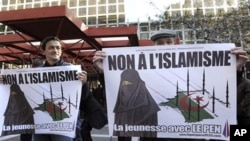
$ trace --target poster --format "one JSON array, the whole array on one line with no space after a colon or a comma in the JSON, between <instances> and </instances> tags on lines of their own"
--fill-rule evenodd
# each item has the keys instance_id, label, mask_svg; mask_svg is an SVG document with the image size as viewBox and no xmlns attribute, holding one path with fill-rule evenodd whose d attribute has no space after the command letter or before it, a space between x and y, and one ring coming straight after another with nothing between
<instances>
[{"instance_id":1,"label":"poster","mask_svg":"<svg viewBox=\"0 0 250 141\"><path fill-rule=\"evenodd\" d=\"M109 126L109 136L123 136L169 138L216 139L229 140L230 130L230 124L236 124L236 57L230 54L230 49L235 47L233 44L197 44L193 45L152 46L138 47L110 48L103 48L107 55L104 61L104 70Z\"/></svg>"},{"instance_id":2,"label":"poster","mask_svg":"<svg viewBox=\"0 0 250 141\"><path fill-rule=\"evenodd\" d=\"M25 133L48 134L58 134L73 137L75 136L75 131L79 109L82 85L82 82L77 79L77 72L81 71L81 66L77 65L71 65L73 66L53 67L32 68L24 69L10 69L2 70L1 73L3 81L0 85L0 99L1 103L0 108L0 136Z\"/></svg>"}]
</instances>

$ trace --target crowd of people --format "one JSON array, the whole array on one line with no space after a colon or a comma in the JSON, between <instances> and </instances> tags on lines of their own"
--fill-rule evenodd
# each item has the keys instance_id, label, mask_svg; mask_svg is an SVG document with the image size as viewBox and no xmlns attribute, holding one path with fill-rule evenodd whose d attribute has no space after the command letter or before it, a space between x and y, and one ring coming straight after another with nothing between
<instances>
[{"instance_id":1,"label":"crowd of people","mask_svg":"<svg viewBox=\"0 0 250 141\"><path fill-rule=\"evenodd\" d=\"M92 128L101 129L108 123L106 114L102 106L105 105L105 97L101 97L98 98L98 94L105 95L105 90L104 92L105 84L103 78L104 74L100 73L100 80L102 87L96 90L94 95L90 93L89 88L87 84L87 71L83 71L79 73L78 72L77 77L82 83L81 103L80 107L79 112L80 113L83 113L84 117L82 120L79 114L78 119L76 130L76 138L71 138L67 136L51 134L22 134L20 140L23 141L31 141L33 136L33 141L92 141L91 134L90 132ZM237 92L237 121L239 125L250 125L250 81L243 77L244 66L248 58L246 51L244 51L242 47L236 47L231 50L231 54L236 55L237 57L237 67L235 71L237 74ZM42 67L65 66L73 65L73 64L65 62L61 59L62 51L62 45L60 39L54 36L50 36L45 38L41 43L41 48L45 56L45 62L34 61L33 67ZM161 45L172 45L177 44L176 39L177 35L174 31L166 29L162 29L157 32L151 36L152 45L156 46ZM102 51L97 51L93 57L93 63L99 71L99 72L103 72L103 60L106 56L106 52ZM140 141L161 141L178 140L178 138L157 138L156 135L153 137L140 137ZM122 134L118 134L118 141L130 141L133 139L131 137L127 137ZM151 115L149 120L151 121L157 117ZM2 77L0 74L0 81L2 81ZM97 99L102 99L102 101L97 101ZM157 109L157 105L155 108ZM115 118L119 118L118 116Z\"/></svg>"}]
</instances>

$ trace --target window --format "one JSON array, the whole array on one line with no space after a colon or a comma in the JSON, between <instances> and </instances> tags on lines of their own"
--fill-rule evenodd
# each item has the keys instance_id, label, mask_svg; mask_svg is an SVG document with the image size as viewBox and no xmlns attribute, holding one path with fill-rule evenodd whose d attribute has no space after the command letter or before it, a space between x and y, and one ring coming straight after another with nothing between
<instances>
[{"instance_id":1,"label":"window","mask_svg":"<svg viewBox=\"0 0 250 141\"><path fill-rule=\"evenodd\" d=\"M89 5L96 5L96 0L89 0Z\"/></svg>"},{"instance_id":2,"label":"window","mask_svg":"<svg viewBox=\"0 0 250 141\"><path fill-rule=\"evenodd\" d=\"M119 15L119 19L118 17L119 23L121 23L125 22L125 14L123 14Z\"/></svg>"},{"instance_id":3,"label":"window","mask_svg":"<svg viewBox=\"0 0 250 141\"><path fill-rule=\"evenodd\" d=\"M140 39L149 39L149 33L140 33Z\"/></svg>"},{"instance_id":4,"label":"window","mask_svg":"<svg viewBox=\"0 0 250 141\"><path fill-rule=\"evenodd\" d=\"M83 8L79 8L79 16L86 16L86 8L85 7Z\"/></svg>"},{"instance_id":5,"label":"window","mask_svg":"<svg viewBox=\"0 0 250 141\"><path fill-rule=\"evenodd\" d=\"M143 31L148 31L148 26L144 26L140 27L140 30Z\"/></svg>"},{"instance_id":6,"label":"window","mask_svg":"<svg viewBox=\"0 0 250 141\"><path fill-rule=\"evenodd\" d=\"M118 6L119 12L125 12L124 7L124 6L125 5L121 4Z\"/></svg>"},{"instance_id":7,"label":"window","mask_svg":"<svg viewBox=\"0 0 250 141\"><path fill-rule=\"evenodd\" d=\"M98 24L106 24L106 16L99 16L98 19Z\"/></svg>"},{"instance_id":8,"label":"window","mask_svg":"<svg viewBox=\"0 0 250 141\"><path fill-rule=\"evenodd\" d=\"M117 16L115 15L109 15L108 18L108 22L111 23L117 23Z\"/></svg>"},{"instance_id":9,"label":"window","mask_svg":"<svg viewBox=\"0 0 250 141\"><path fill-rule=\"evenodd\" d=\"M116 13L117 9L116 11L116 5L111 5L107 8L109 8L108 11L108 13Z\"/></svg>"},{"instance_id":10,"label":"window","mask_svg":"<svg viewBox=\"0 0 250 141\"><path fill-rule=\"evenodd\" d=\"M116 0L108 0L108 3L116 3Z\"/></svg>"},{"instance_id":11,"label":"window","mask_svg":"<svg viewBox=\"0 0 250 141\"><path fill-rule=\"evenodd\" d=\"M88 11L88 15L96 15L96 7L89 7Z\"/></svg>"},{"instance_id":12,"label":"window","mask_svg":"<svg viewBox=\"0 0 250 141\"><path fill-rule=\"evenodd\" d=\"M223 6L224 2L224 0L217 0L215 1L216 5L217 6Z\"/></svg>"},{"instance_id":13,"label":"window","mask_svg":"<svg viewBox=\"0 0 250 141\"><path fill-rule=\"evenodd\" d=\"M207 1L204 0L204 6L207 7L213 7L214 6L213 1L214 0L205 0Z\"/></svg>"},{"instance_id":14,"label":"window","mask_svg":"<svg viewBox=\"0 0 250 141\"><path fill-rule=\"evenodd\" d=\"M106 0L98 0L98 3L101 4L106 4Z\"/></svg>"},{"instance_id":15,"label":"window","mask_svg":"<svg viewBox=\"0 0 250 141\"><path fill-rule=\"evenodd\" d=\"M86 6L87 4L86 0L80 0L79 2L79 6Z\"/></svg>"},{"instance_id":16,"label":"window","mask_svg":"<svg viewBox=\"0 0 250 141\"><path fill-rule=\"evenodd\" d=\"M88 20L88 25L96 25L96 17L89 17Z\"/></svg>"},{"instance_id":17,"label":"window","mask_svg":"<svg viewBox=\"0 0 250 141\"><path fill-rule=\"evenodd\" d=\"M12 4L16 4L16 0L9 0L9 3ZM4 0L6 1L8 0Z\"/></svg>"},{"instance_id":18,"label":"window","mask_svg":"<svg viewBox=\"0 0 250 141\"><path fill-rule=\"evenodd\" d=\"M98 9L98 14L106 14L106 6L99 6Z\"/></svg>"},{"instance_id":19,"label":"window","mask_svg":"<svg viewBox=\"0 0 250 141\"><path fill-rule=\"evenodd\" d=\"M193 3L193 7L196 8L202 8L203 7L202 4L202 0L194 0Z\"/></svg>"},{"instance_id":20,"label":"window","mask_svg":"<svg viewBox=\"0 0 250 141\"><path fill-rule=\"evenodd\" d=\"M191 0L185 0L185 2L183 6L183 8L191 8Z\"/></svg>"}]
</instances>

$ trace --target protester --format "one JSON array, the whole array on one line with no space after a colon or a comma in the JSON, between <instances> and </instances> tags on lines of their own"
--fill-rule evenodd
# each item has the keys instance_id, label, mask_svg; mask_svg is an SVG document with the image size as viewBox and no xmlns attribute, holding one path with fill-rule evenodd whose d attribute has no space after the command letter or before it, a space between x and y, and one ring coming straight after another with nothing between
<instances>
[{"instance_id":1,"label":"protester","mask_svg":"<svg viewBox=\"0 0 250 141\"><path fill-rule=\"evenodd\" d=\"M158 31L150 37L153 43L153 45L171 45L178 44L177 39L177 35L175 31L166 29L163 29ZM245 64L248 58L247 55L246 51L245 51L240 47L236 47L231 50L231 54L236 55L237 57L237 71L241 72L241 70ZM100 72L103 72L103 60L106 56L106 53L103 51L96 51L96 52L93 58L93 62ZM141 137L140 140L143 141L161 141L178 140L182 140L184 139L180 139L154 138L147 138ZM118 140L121 141L131 141L131 137L118 137ZM191 139L189 140L194 140L192 139Z\"/></svg>"},{"instance_id":2,"label":"protester","mask_svg":"<svg viewBox=\"0 0 250 141\"><path fill-rule=\"evenodd\" d=\"M238 125L250 125L250 80L244 77L243 78L242 72L244 71L238 71L237 76L237 117Z\"/></svg>"},{"instance_id":3,"label":"protester","mask_svg":"<svg viewBox=\"0 0 250 141\"><path fill-rule=\"evenodd\" d=\"M87 121L89 122L92 127L99 129L103 127L107 124L107 118L102 108L95 99L89 92L88 86L86 82L87 80L87 73L86 71L82 71L77 74L78 81L79 79L82 83L82 91L81 96L80 111L84 112L86 116L85 116ZM73 64L65 62L61 59L62 51L62 45L60 39L54 36L52 36L45 38L41 43L41 48L43 51L44 56L45 54L45 63L41 66L43 67L64 66L68 66ZM67 136L51 134L34 134L34 141L81 141L81 130L80 128L81 124L80 115L77 122L76 133L76 138L72 138ZM4 81L3 80L2 75L0 75L0 82Z\"/></svg>"}]
</instances>

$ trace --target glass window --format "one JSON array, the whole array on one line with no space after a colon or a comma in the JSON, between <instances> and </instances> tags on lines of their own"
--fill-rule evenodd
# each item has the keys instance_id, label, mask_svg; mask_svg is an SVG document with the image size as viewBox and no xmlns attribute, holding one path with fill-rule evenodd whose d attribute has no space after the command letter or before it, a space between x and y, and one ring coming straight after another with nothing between
<instances>
[{"instance_id":1,"label":"glass window","mask_svg":"<svg viewBox=\"0 0 250 141\"><path fill-rule=\"evenodd\" d=\"M106 6L99 6L98 9L98 14L106 14Z\"/></svg>"},{"instance_id":2,"label":"glass window","mask_svg":"<svg viewBox=\"0 0 250 141\"><path fill-rule=\"evenodd\" d=\"M88 14L91 15L96 15L96 7L89 7L88 10Z\"/></svg>"},{"instance_id":3,"label":"glass window","mask_svg":"<svg viewBox=\"0 0 250 141\"><path fill-rule=\"evenodd\" d=\"M121 23L125 22L125 14L120 14L119 17L118 21L119 19L119 23Z\"/></svg>"},{"instance_id":4,"label":"glass window","mask_svg":"<svg viewBox=\"0 0 250 141\"><path fill-rule=\"evenodd\" d=\"M9 6L9 10L15 10L15 5L13 6Z\"/></svg>"},{"instance_id":5,"label":"glass window","mask_svg":"<svg viewBox=\"0 0 250 141\"><path fill-rule=\"evenodd\" d=\"M118 0L119 3L124 3L124 0Z\"/></svg>"},{"instance_id":6,"label":"glass window","mask_svg":"<svg viewBox=\"0 0 250 141\"><path fill-rule=\"evenodd\" d=\"M180 9L180 3L175 3L177 4L171 4L171 8L174 9Z\"/></svg>"},{"instance_id":7,"label":"glass window","mask_svg":"<svg viewBox=\"0 0 250 141\"><path fill-rule=\"evenodd\" d=\"M207 7L213 7L214 6L213 1L214 0L204 0L204 6Z\"/></svg>"},{"instance_id":8,"label":"glass window","mask_svg":"<svg viewBox=\"0 0 250 141\"><path fill-rule=\"evenodd\" d=\"M190 10L183 10L183 15L186 16L191 16L192 15L192 11Z\"/></svg>"},{"instance_id":9,"label":"glass window","mask_svg":"<svg viewBox=\"0 0 250 141\"><path fill-rule=\"evenodd\" d=\"M193 3L193 7L196 8L202 8L202 0L194 0Z\"/></svg>"},{"instance_id":10,"label":"glass window","mask_svg":"<svg viewBox=\"0 0 250 141\"><path fill-rule=\"evenodd\" d=\"M0 25L0 32L4 32L5 26L1 24Z\"/></svg>"},{"instance_id":11,"label":"glass window","mask_svg":"<svg viewBox=\"0 0 250 141\"><path fill-rule=\"evenodd\" d=\"M98 0L98 3L101 4L106 4L106 0Z\"/></svg>"},{"instance_id":12,"label":"glass window","mask_svg":"<svg viewBox=\"0 0 250 141\"><path fill-rule=\"evenodd\" d=\"M86 24L86 17L79 17L80 20L85 24Z\"/></svg>"},{"instance_id":13,"label":"glass window","mask_svg":"<svg viewBox=\"0 0 250 141\"><path fill-rule=\"evenodd\" d=\"M32 0L26 0L26 2L32 2Z\"/></svg>"},{"instance_id":14,"label":"glass window","mask_svg":"<svg viewBox=\"0 0 250 141\"><path fill-rule=\"evenodd\" d=\"M96 0L89 0L89 5L96 5Z\"/></svg>"},{"instance_id":15,"label":"glass window","mask_svg":"<svg viewBox=\"0 0 250 141\"><path fill-rule=\"evenodd\" d=\"M24 9L24 6L23 5L19 5L18 4L17 9Z\"/></svg>"},{"instance_id":16,"label":"glass window","mask_svg":"<svg viewBox=\"0 0 250 141\"><path fill-rule=\"evenodd\" d=\"M77 1L70 1L70 7L76 7L77 3Z\"/></svg>"},{"instance_id":17,"label":"glass window","mask_svg":"<svg viewBox=\"0 0 250 141\"><path fill-rule=\"evenodd\" d=\"M217 0L215 1L216 5L217 6L223 6L224 4L224 0Z\"/></svg>"},{"instance_id":18,"label":"glass window","mask_svg":"<svg viewBox=\"0 0 250 141\"><path fill-rule=\"evenodd\" d=\"M149 39L149 33L140 33L140 39Z\"/></svg>"},{"instance_id":19,"label":"glass window","mask_svg":"<svg viewBox=\"0 0 250 141\"><path fill-rule=\"evenodd\" d=\"M86 16L86 8L85 7L83 8L79 8L79 16Z\"/></svg>"},{"instance_id":20,"label":"glass window","mask_svg":"<svg viewBox=\"0 0 250 141\"><path fill-rule=\"evenodd\" d=\"M140 30L143 31L148 31L148 26L144 26L140 27Z\"/></svg>"},{"instance_id":21,"label":"glass window","mask_svg":"<svg viewBox=\"0 0 250 141\"><path fill-rule=\"evenodd\" d=\"M2 0L2 5L7 5L8 3L8 1L6 0Z\"/></svg>"},{"instance_id":22,"label":"glass window","mask_svg":"<svg viewBox=\"0 0 250 141\"><path fill-rule=\"evenodd\" d=\"M121 4L117 7L119 8L119 12L125 12L124 8L124 4Z\"/></svg>"},{"instance_id":23,"label":"glass window","mask_svg":"<svg viewBox=\"0 0 250 141\"><path fill-rule=\"evenodd\" d=\"M36 3L35 2L34 7L40 7L42 5L40 3Z\"/></svg>"},{"instance_id":24,"label":"glass window","mask_svg":"<svg viewBox=\"0 0 250 141\"><path fill-rule=\"evenodd\" d=\"M183 6L185 8L191 8L191 0L185 0L185 2Z\"/></svg>"},{"instance_id":25,"label":"glass window","mask_svg":"<svg viewBox=\"0 0 250 141\"><path fill-rule=\"evenodd\" d=\"M61 5L66 5L67 7L68 3L67 0L61 0L60 6Z\"/></svg>"},{"instance_id":26,"label":"glass window","mask_svg":"<svg viewBox=\"0 0 250 141\"><path fill-rule=\"evenodd\" d=\"M96 25L96 17L88 17L88 25Z\"/></svg>"},{"instance_id":27,"label":"glass window","mask_svg":"<svg viewBox=\"0 0 250 141\"><path fill-rule=\"evenodd\" d=\"M27 4L26 3L25 8L32 8L32 4Z\"/></svg>"},{"instance_id":28,"label":"glass window","mask_svg":"<svg viewBox=\"0 0 250 141\"><path fill-rule=\"evenodd\" d=\"M86 6L87 4L86 0L79 0L79 6Z\"/></svg>"},{"instance_id":29,"label":"glass window","mask_svg":"<svg viewBox=\"0 0 250 141\"><path fill-rule=\"evenodd\" d=\"M109 5L108 9L109 7L108 12L109 13L116 13L116 5Z\"/></svg>"},{"instance_id":30,"label":"glass window","mask_svg":"<svg viewBox=\"0 0 250 141\"><path fill-rule=\"evenodd\" d=\"M111 23L117 23L117 15L109 15L108 18L108 22Z\"/></svg>"},{"instance_id":31,"label":"glass window","mask_svg":"<svg viewBox=\"0 0 250 141\"><path fill-rule=\"evenodd\" d=\"M106 19L107 21L106 16L99 16L98 19L98 24L106 24Z\"/></svg>"},{"instance_id":32,"label":"glass window","mask_svg":"<svg viewBox=\"0 0 250 141\"><path fill-rule=\"evenodd\" d=\"M116 3L116 0L108 0L108 3Z\"/></svg>"},{"instance_id":33,"label":"glass window","mask_svg":"<svg viewBox=\"0 0 250 141\"><path fill-rule=\"evenodd\" d=\"M9 0L9 3L12 4L16 4L16 0ZM4 0L6 1L8 0Z\"/></svg>"},{"instance_id":34,"label":"glass window","mask_svg":"<svg viewBox=\"0 0 250 141\"><path fill-rule=\"evenodd\" d=\"M57 6L59 3L56 1L52 2L51 1L51 6Z\"/></svg>"},{"instance_id":35,"label":"glass window","mask_svg":"<svg viewBox=\"0 0 250 141\"><path fill-rule=\"evenodd\" d=\"M50 6L49 2L43 2L43 6Z\"/></svg>"}]
</instances>

